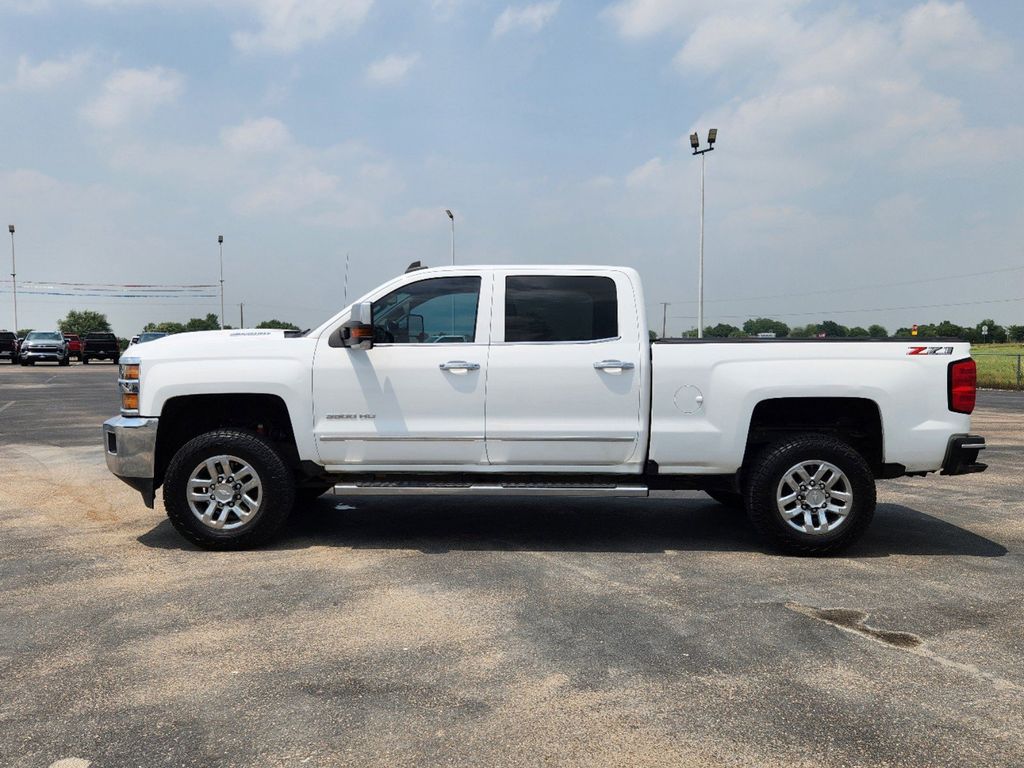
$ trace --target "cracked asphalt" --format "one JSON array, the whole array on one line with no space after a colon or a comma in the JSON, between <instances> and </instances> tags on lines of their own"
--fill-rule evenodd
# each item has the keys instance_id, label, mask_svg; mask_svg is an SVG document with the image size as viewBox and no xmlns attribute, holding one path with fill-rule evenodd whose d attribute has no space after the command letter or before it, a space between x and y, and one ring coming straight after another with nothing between
<instances>
[{"instance_id":1,"label":"cracked asphalt","mask_svg":"<svg viewBox=\"0 0 1024 768\"><path fill-rule=\"evenodd\" d=\"M1024 394L981 393L973 431L988 437L988 473L881 482L879 514L865 539L841 558L792 559L763 550L743 520L697 492L647 500L468 500L453 498L323 498L294 516L285 539L272 548L244 553L208 553L190 547L130 489L105 472L98 424L116 411L115 369L99 365L0 369L0 763L4 766L522 766L1024 766L1024 506L1020 500L1024 431Z\"/></svg>"}]
</instances>

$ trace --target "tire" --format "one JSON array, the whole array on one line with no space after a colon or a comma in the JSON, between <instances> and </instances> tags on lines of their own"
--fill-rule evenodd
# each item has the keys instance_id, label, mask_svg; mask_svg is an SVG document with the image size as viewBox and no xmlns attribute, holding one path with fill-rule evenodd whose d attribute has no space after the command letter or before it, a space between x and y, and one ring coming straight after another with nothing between
<instances>
[{"instance_id":1,"label":"tire","mask_svg":"<svg viewBox=\"0 0 1024 768\"><path fill-rule=\"evenodd\" d=\"M762 536L780 550L796 555L827 555L840 552L862 536L873 518L876 504L875 479L865 459L849 444L830 435L802 434L782 439L762 450L748 474L746 493L747 512L754 526ZM820 485L795 484L799 477ZM786 520L783 510L792 518L792 523Z\"/></svg>"},{"instance_id":2,"label":"tire","mask_svg":"<svg viewBox=\"0 0 1024 768\"><path fill-rule=\"evenodd\" d=\"M20 365L24 367L27 366L28 366L28 361L23 359L21 360L20 361Z\"/></svg>"},{"instance_id":3,"label":"tire","mask_svg":"<svg viewBox=\"0 0 1024 768\"><path fill-rule=\"evenodd\" d=\"M118 357L114 357L111 362L115 365L119 365L119 355Z\"/></svg>"},{"instance_id":4,"label":"tire","mask_svg":"<svg viewBox=\"0 0 1024 768\"><path fill-rule=\"evenodd\" d=\"M90 361L88 357L83 356L81 360L82 364L84 365L88 365Z\"/></svg>"},{"instance_id":5,"label":"tire","mask_svg":"<svg viewBox=\"0 0 1024 768\"><path fill-rule=\"evenodd\" d=\"M230 429L222 429L203 434L187 442L172 458L165 475L163 493L165 509L172 524L181 535L198 546L211 550L235 550L256 547L269 541L281 532L295 503L295 490L293 473L274 445L264 437L248 432ZM205 498L194 502L197 512L187 496L190 480L200 483L205 479L212 479L212 473L203 467L210 459L225 482L198 487L204 497L208 489L228 506L236 504L238 509L246 509L251 518L244 519L232 509L219 510ZM243 483L248 474L250 470L258 483L258 494L252 494L258 503L254 504L246 498L241 503L229 500L232 488ZM236 486L227 483L228 472L240 472ZM230 457L238 461L225 463L215 457ZM202 522L199 513L205 513L211 522ZM221 528L216 527L217 518L222 518Z\"/></svg>"},{"instance_id":6,"label":"tire","mask_svg":"<svg viewBox=\"0 0 1024 768\"><path fill-rule=\"evenodd\" d=\"M61 360L60 359L59 364L61 366L68 366L70 363L70 358L65 358Z\"/></svg>"}]
</instances>

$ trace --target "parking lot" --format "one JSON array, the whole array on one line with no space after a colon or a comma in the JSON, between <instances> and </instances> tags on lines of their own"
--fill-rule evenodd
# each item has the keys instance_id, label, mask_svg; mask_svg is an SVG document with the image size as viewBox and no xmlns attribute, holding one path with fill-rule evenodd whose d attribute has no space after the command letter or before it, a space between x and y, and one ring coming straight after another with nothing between
<instances>
[{"instance_id":1,"label":"parking lot","mask_svg":"<svg viewBox=\"0 0 1024 768\"><path fill-rule=\"evenodd\" d=\"M1024 765L1024 530L1021 471L1024 454L1024 395L980 392L973 431L988 437L988 473L882 482L878 515L866 538L841 558L794 559L763 550L744 521L698 492L645 500L470 500L451 498L323 498L294 516L287 537L269 550L212 554L185 544L163 517L105 470L98 425L117 410L116 366L0 368L0 765L35 767L74 757L98 766L472 765L975 766Z\"/></svg>"}]
</instances>

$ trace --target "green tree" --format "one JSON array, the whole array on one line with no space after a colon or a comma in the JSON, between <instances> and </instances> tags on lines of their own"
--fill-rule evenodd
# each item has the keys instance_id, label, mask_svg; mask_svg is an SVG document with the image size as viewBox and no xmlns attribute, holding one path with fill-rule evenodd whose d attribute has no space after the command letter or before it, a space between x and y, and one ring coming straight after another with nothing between
<instances>
[{"instance_id":1,"label":"green tree","mask_svg":"<svg viewBox=\"0 0 1024 768\"><path fill-rule=\"evenodd\" d=\"M748 335L755 336L760 333L775 333L777 338L783 338L790 335L790 328L786 323L772 319L760 317L749 319L743 323L743 329Z\"/></svg>"},{"instance_id":2,"label":"green tree","mask_svg":"<svg viewBox=\"0 0 1024 768\"><path fill-rule=\"evenodd\" d=\"M33 331L33 328L24 328L18 330L16 336L23 338L29 333Z\"/></svg>"},{"instance_id":3,"label":"green tree","mask_svg":"<svg viewBox=\"0 0 1024 768\"><path fill-rule=\"evenodd\" d=\"M1011 325L1007 327L1007 335L1010 340L1018 342L1024 342L1024 325Z\"/></svg>"},{"instance_id":4,"label":"green tree","mask_svg":"<svg viewBox=\"0 0 1024 768\"><path fill-rule=\"evenodd\" d=\"M805 326L796 326L792 328L788 334L790 338L808 338L816 336L818 332L818 325L813 323Z\"/></svg>"},{"instance_id":5,"label":"green tree","mask_svg":"<svg viewBox=\"0 0 1024 768\"><path fill-rule=\"evenodd\" d=\"M849 329L831 320L826 320L819 324L819 331L825 333L827 337L835 338L836 337L845 337L849 335Z\"/></svg>"},{"instance_id":6,"label":"green tree","mask_svg":"<svg viewBox=\"0 0 1024 768\"><path fill-rule=\"evenodd\" d=\"M274 329L293 330L297 331L302 329L291 323L274 319L270 320L261 322L255 327L258 329Z\"/></svg>"},{"instance_id":7,"label":"green tree","mask_svg":"<svg viewBox=\"0 0 1024 768\"><path fill-rule=\"evenodd\" d=\"M728 338L735 332L739 331L741 329L728 324L720 323L714 326L709 326L704 329L704 337L719 338Z\"/></svg>"},{"instance_id":8,"label":"green tree","mask_svg":"<svg viewBox=\"0 0 1024 768\"><path fill-rule=\"evenodd\" d=\"M185 325L185 331L202 331L219 330L221 326L219 318L215 313L208 313L205 318L191 318Z\"/></svg>"},{"instance_id":9,"label":"green tree","mask_svg":"<svg viewBox=\"0 0 1024 768\"><path fill-rule=\"evenodd\" d=\"M185 331L185 326L181 323L170 321L157 323L150 322L146 324L142 330L146 332L157 332L171 334L181 333Z\"/></svg>"},{"instance_id":10,"label":"green tree","mask_svg":"<svg viewBox=\"0 0 1024 768\"><path fill-rule=\"evenodd\" d=\"M851 337L855 337L866 338L870 336L869 330L859 326L854 326L849 329L848 334Z\"/></svg>"},{"instance_id":11,"label":"green tree","mask_svg":"<svg viewBox=\"0 0 1024 768\"><path fill-rule=\"evenodd\" d=\"M58 326L62 333L83 336L88 333L99 332L109 333L112 329L105 315L91 310L70 310L65 318L59 321Z\"/></svg>"},{"instance_id":12,"label":"green tree","mask_svg":"<svg viewBox=\"0 0 1024 768\"><path fill-rule=\"evenodd\" d=\"M887 330L884 326L877 324L873 324L868 327L868 335L872 338L888 338L889 334Z\"/></svg>"},{"instance_id":13,"label":"green tree","mask_svg":"<svg viewBox=\"0 0 1024 768\"><path fill-rule=\"evenodd\" d=\"M976 329L979 339L986 343L1005 343L1007 339L1007 333L1005 328L991 319L986 319L977 324ZM988 326L988 331L987 335L981 335L982 326Z\"/></svg>"}]
</instances>

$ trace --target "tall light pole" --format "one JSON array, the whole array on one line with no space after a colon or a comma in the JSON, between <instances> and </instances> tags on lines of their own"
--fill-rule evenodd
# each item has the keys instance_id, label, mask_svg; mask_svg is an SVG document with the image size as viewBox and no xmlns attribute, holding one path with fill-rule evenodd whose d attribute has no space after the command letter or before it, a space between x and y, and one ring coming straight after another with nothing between
<instances>
[{"instance_id":1,"label":"tall light pole","mask_svg":"<svg viewBox=\"0 0 1024 768\"><path fill-rule=\"evenodd\" d=\"M225 311L224 302L224 287L223 264L223 235L218 235L218 239L220 258L220 295L221 303L220 324L222 331L224 328L224 315Z\"/></svg>"},{"instance_id":2,"label":"tall light pole","mask_svg":"<svg viewBox=\"0 0 1024 768\"><path fill-rule=\"evenodd\" d=\"M455 218L453 212L449 209L445 209L445 212L451 221L451 264L455 266Z\"/></svg>"},{"instance_id":3,"label":"tall light pole","mask_svg":"<svg viewBox=\"0 0 1024 768\"><path fill-rule=\"evenodd\" d=\"M243 329L245 328L244 319L244 302L239 303L240 313L240 328Z\"/></svg>"},{"instance_id":4,"label":"tall light pole","mask_svg":"<svg viewBox=\"0 0 1024 768\"><path fill-rule=\"evenodd\" d=\"M671 302L660 302L663 308L663 318L662 331L661 338L666 338L667 328L667 308Z\"/></svg>"},{"instance_id":5,"label":"tall light pole","mask_svg":"<svg viewBox=\"0 0 1024 768\"><path fill-rule=\"evenodd\" d=\"M9 223L9 231L11 238L12 268L12 285L13 297L14 319L14 327L13 331L16 338L18 334L17 301L16 281L15 241L14 243L15 225Z\"/></svg>"},{"instance_id":6,"label":"tall light pole","mask_svg":"<svg viewBox=\"0 0 1024 768\"><path fill-rule=\"evenodd\" d=\"M704 297L703 285L704 269L704 215L705 197L704 193L705 179L705 154L713 150L717 135L717 129L709 129L708 138L708 146L704 149L699 149L700 142L696 132L690 135L690 142L694 155L699 155L701 159L700 192L700 219L699 252L698 295L698 338L703 338L704 330L704 315L703 311Z\"/></svg>"}]
</instances>

